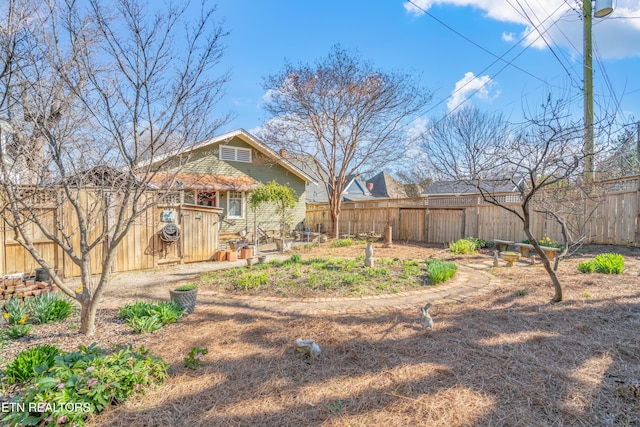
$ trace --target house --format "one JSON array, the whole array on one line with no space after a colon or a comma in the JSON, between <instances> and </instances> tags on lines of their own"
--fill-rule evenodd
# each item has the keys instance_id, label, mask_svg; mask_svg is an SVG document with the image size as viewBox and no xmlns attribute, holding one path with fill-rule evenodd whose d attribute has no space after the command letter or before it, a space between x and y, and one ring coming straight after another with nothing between
<instances>
[{"instance_id":1,"label":"house","mask_svg":"<svg viewBox=\"0 0 640 427\"><path fill-rule=\"evenodd\" d=\"M424 196L449 196L476 195L480 194L478 187L478 180L467 181L463 180L451 180L449 181L435 181L426 186L422 194ZM520 188L523 184L523 177L516 180L509 178L503 179L489 179L480 181L480 188L486 193L520 193Z\"/></svg>"},{"instance_id":2,"label":"house","mask_svg":"<svg viewBox=\"0 0 640 427\"><path fill-rule=\"evenodd\" d=\"M305 219L306 191L305 185L313 181L312 177L300 169L279 153L271 149L245 130L239 129L193 145L177 154L166 155L154 163L164 162L152 181L159 187L165 187L169 184L181 192L182 203L219 208L222 210L219 226L222 239L247 231L252 232L255 224L266 230L279 230L279 222L273 206L264 205L253 211L247 202L247 194L261 183L274 180L280 184L289 186L297 193L298 200L291 217L292 224L297 224Z\"/></svg>"},{"instance_id":3,"label":"house","mask_svg":"<svg viewBox=\"0 0 640 427\"><path fill-rule=\"evenodd\" d=\"M390 198L394 199L405 198L411 197L407 193L405 186L398 181L393 176L383 171L366 181L367 183L367 187L371 194L373 196L377 198Z\"/></svg>"}]
</instances>

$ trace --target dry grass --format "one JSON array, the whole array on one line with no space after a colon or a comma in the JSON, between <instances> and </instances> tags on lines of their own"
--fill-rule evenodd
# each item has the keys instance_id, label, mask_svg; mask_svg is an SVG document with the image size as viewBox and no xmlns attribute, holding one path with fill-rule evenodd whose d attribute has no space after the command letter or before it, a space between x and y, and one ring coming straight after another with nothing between
<instances>
[{"instance_id":1,"label":"dry grass","mask_svg":"<svg viewBox=\"0 0 640 427\"><path fill-rule=\"evenodd\" d=\"M560 276L565 286L565 302L554 305L548 303L553 291L540 265L493 269L502 284L490 294L471 298L460 304L434 306L435 331L425 332L419 328L418 312L392 311L382 314L323 317L275 314L215 304L199 304L196 312L177 324L168 325L156 334L145 336L145 345L172 365L168 382L137 399L107 411L89 424L96 426L294 426L306 425L349 426L473 426L552 426L640 425L640 273L639 249L624 249L627 268L621 276L584 275L577 272L575 265L586 258L573 258L562 263ZM293 341L298 337L315 339L324 351L318 360L299 359L294 356ZM203 366L194 372L183 368L182 361L192 346L209 347ZM460 257L461 262L476 262L480 257ZM350 248L333 248L332 256ZM517 296L520 290L526 290L526 296Z\"/></svg>"}]
</instances>

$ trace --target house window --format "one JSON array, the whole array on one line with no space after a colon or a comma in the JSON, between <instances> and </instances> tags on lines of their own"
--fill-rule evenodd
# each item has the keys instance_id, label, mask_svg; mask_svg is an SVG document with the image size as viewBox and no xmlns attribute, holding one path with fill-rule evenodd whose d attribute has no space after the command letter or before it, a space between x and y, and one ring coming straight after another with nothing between
<instances>
[{"instance_id":1,"label":"house window","mask_svg":"<svg viewBox=\"0 0 640 427\"><path fill-rule=\"evenodd\" d=\"M244 193L240 192L228 192L227 203L227 217L231 219L240 219L244 218Z\"/></svg>"},{"instance_id":2,"label":"house window","mask_svg":"<svg viewBox=\"0 0 640 427\"><path fill-rule=\"evenodd\" d=\"M220 146L220 160L235 161L240 162L251 163L251 149L245 148L226 146Z\"/></svg>"}]
</instances>

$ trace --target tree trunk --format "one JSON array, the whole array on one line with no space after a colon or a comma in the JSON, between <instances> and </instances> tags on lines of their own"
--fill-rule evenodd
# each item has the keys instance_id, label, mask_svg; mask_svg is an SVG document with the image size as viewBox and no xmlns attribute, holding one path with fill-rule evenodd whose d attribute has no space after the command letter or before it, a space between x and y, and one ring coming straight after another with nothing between
<instances>
[{"instance_id":1,"label":"tree trunk","mask_svg":"<svg viewBox=\"0 0 640 427\"><path fill-rule=\"evenodd\" d=\"M556 303L562 301L563 296L562 293L562 287L556 272L552 266L545 252L540 247L537 242L537 241L530 231L530 216L528 202L522 205L523 211L523 220L524 230L530 243L540 258L545 269L552 281L555 292L554 296L550 302Z\"/></svg>"},{"instance_id":2,"label":"tree trunk","mask_svg":"<svg viewBox=\"0 0 640 427\"><path fill-rule=\"evenodd\" d=\"M333 229L333 238L338 240L339 236L339 215L340 215L339 211L333 207L331 209L331 218Z\"/></svg>"},{"instance_id":3,"label":"tree trunk","mask_svg":"<svg viewBox=\"0 0 640 427\"><path fill-rule=\"evenodd\" d=\"M94 335L96 327L95 326L95 322L98 304L96 300L93 298L89 300L81 302L81 323L80 327L79 332L87 336L90 336Z\"/></svg>"}]
</instances>

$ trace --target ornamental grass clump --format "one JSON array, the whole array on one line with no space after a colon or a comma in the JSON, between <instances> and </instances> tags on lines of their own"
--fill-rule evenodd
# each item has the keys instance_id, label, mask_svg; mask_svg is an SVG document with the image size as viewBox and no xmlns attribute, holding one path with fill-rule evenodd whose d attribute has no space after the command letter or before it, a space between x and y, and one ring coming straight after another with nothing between
<instances>
[{"instance_id":1,"label":"ornamental grass clump","mask_svg":"<svg viewBox=\"0 0 640 427\"><path fill-rule=\"evenodd\" d=\"M5 379L8 384L14 384L20 382L24 382L33 378L53 365L55 356L61 355L61 350L52 345L42 345L22 351L18 354L12 362L7 365Z\"/></svg>"},{"instance_id":2,"label":"ornamental grass clump","mask_svg":"<svg viewBox=\"0 0 640 427\"><path fill-rule=\"evenodd\" d=\"M34 321L40 324L43 324L51 322L57 322L65 320L74 312L75 308L73 302L65 295L52 292L34 297L28 307L29 317Z\"/></svg>"},{"instance_id":3,"label":"ornamental grass clump","mask_svg":"<svg viewBox=\"0 0 640 427\"><path fill-rule=\"evenodd\" d=\"M435 285L446 281L453 277L457 271L457 267L454 262L449 262L436 259L427 259L426 264L428 277L431 283Z\"/></svg>"}]
</instances>

